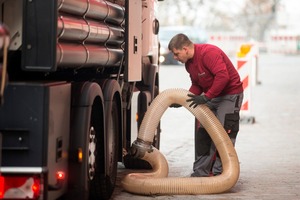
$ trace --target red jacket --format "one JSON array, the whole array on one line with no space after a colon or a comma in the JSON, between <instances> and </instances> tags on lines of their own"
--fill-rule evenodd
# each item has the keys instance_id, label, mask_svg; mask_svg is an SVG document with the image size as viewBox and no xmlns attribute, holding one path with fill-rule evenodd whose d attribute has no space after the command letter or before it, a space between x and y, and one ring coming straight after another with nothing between
<instances>
[{"instance_id":1,"label":"red jacket","mask_svg":"<svg viewBox=\"0 0 300 200\"><path fill-rule=\"evenodd\" d=\"M194 44L195 49L193 58L187 61L185 65L187 71L190 75L191 80L192 84L189 91L197 95L204 93L210 99L220 96L231 94L238 94L243 92L242 82L240 81L240 77L237 71L230 60L224 52L216 46L208 44Z\"/></svg>"}]
</instances>

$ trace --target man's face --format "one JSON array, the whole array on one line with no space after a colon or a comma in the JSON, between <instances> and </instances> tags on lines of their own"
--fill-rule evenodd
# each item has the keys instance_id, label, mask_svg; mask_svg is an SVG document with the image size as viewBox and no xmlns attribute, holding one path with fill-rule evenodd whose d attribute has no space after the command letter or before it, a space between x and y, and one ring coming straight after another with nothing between
<instances>
[{"instance_id":1,"label":"man's face","mask_svg":"<svg viewBox=\"0 0 300 200\"><path fill-rule=\"evenodd\" d=\"M188 59L188 51L186 47L181 48L183 49L175 49L174 47L172 51L174 59L182 63L186 63Z\"/></svg>"}]
</instances>

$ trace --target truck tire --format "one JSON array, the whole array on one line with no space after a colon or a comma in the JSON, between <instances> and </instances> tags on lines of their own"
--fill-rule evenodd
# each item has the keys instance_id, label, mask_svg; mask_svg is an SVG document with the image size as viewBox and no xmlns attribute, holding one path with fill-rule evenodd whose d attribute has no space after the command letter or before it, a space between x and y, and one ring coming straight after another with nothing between
<instances>
[{"instance_id":1,"label":"truck tire","mask_svg":"<svg viewBox=\"0 0 300 200\"><path fill-rule=\"evenodd\" d=\"M69 189L65 199L109 199L114 189L117 174L118 150L118 137L122 128L122 120L120 111L121 107L119 93L115 92L117 87L116 84L109 84L102 90L99 83L91 82L86 82L81 84L74 84L73 88L72 121L71 125L70 150L70 158L69 173L73 175L69 177ZM78 161L78 149L82 149L82 160Z\"/></svg>"},{"instance_id":2,"label":"truck tire","mask_svg":"<svg viewBox=\"0 0 300 200\"><path fill-rule=\"evenodd\" d=\"M101 137L101 144L103 148L98 159L102 160L102 164L100 166L100 180L99 185L95 185L95 189L98 193L95 197L95 199L109 199L111 196L115 187L116 177L117 179L117 172L119 141L119 137L122 133L122 117L121 113L122 105L121 107L120 89L119 84L114 80L107 80L102 84L104 100L105 116L105 132L104 137Z\"/></svg>"},{"instance_id":3,"label":"truck tire","mask_svg":"<svg viewBox=\"0 0 300 200\"><path fill-rule=\"evenodd\" d=\"M70 134L69 166L68 187L68 191L66 195L66 199L92 199L98 196L100 199L100 195L97 187L102 183L101 170L101 164L103 160L100 152L103 152L103 140L105 131L104 120L104 100L102 91L100 85L94 82L80 82L72 84L72 104Z\"/></svg>"}]
</instances>

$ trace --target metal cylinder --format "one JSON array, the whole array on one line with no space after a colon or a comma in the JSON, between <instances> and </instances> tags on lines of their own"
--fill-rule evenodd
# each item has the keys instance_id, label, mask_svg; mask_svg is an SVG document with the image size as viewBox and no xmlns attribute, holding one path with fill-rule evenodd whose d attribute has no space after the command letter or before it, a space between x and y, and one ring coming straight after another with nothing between
<instances>
[{"instance_id":1,"label":"metal cylinder","mask_svg":"<svg viewBox=\"0 0 300 200\"><path fill-rule=\"evenodd\" d=\"M83 44L65 44L61 43L57 45L57 65L63 67L75 67L73 68L79 67L85 64L87 59L87 52Z\"/></svg>"},{"instance_id":2,"label":"metal cylinder","mask_svg":"<svg viewBox=\"0 0 300 200\"><path fill-rule=\"evenodd\" d=\"M104 21L109 23L121 25L125 18L125 9L117 4L114 4L110 2L106 1L98 1L92 0L90 2L88 10L86 14L87 17L96 19L100 20L104 20ZM106 15L105 16L105 17L102 16Z\"/></svg>"},{"instance_id":3,"label":"metal cylinder","mask_svg":"<svg viewBox=\"0 0 300 200\"><path fill-rule=\"evenodd\" d=\"M95 67L115 66L119 65L124 55L122 48L124 41L124 31L121 27L124 20L125 13L123 7L117 4L102 0L58 0L58 9L60 17L58 18L57 29L58 44L57 47L57 65L62 68Z\"/></svg>"},{"instance_id":4,"label":"metal cylinder","mask_svg":"<svg viewBox=\"0 0 300 200\"><path fill-rule=\"evenodd\" d=\"M58 26L57 31L58 29L58 35L59 39L69 40L74 41L83 41L88 37L90 30L90 28L88 22L82 18L68 17L61 16L58 20Z\"/></svg>"},{"instance_id":5,"label":"metal cylinder","mask_svg":"<svg viewBox=\"0 0 300 200\"><path fill-rule=\"evenodd\" d=\"M89 57L87 64L89 66L99 66L99 63L101 63L101 66L119 66L123 56L124 52L120 49L112 49L104 47L100 47L91 45L89 47L88 45ZM103 55L106 60L106 64L105 61L100 55Z\"/></svg>"},{"instance_id":6,"label":"metal cylinder","mask_svg":"<svg viewBox=\"0 0 300 200\"><path fill-rule=\"evenodd\" d=\"M61 11L71 14L81 16L83 16L86 12L88 8L88 0L59 0L58 4L58 8L60 12Z\"/></svg>"},{"instance_id":7,"label":"metal cylinder","mask_svg":"<svg viewBox=\"0 0 300 200\"><path fill-rule=\"evenodd\" d=\"M65 16L61 16L58 20L58 37L60 40L64 40L78 42L103 43L118 45L122 44L124 41L124 30L118 27L114 27L92 20L86 20L81 18L75 17Z\"/></svg>"},{"instance_id":8,"label":"metal cylinder","mask_svg":"<svg viewBox=\"0 0 300 200\"><path fill-rule=\"evenodd\" d=\"M68 13L74 15L90 18L107 22L119 25L123 23L125 16L125 9L121 6L117 4L114 4L110 2L102 0L59 0L58 4L58 8L60 12L63 12Z\"/></svg>"},{"instance_id":9,"label":"metal cylinder","mask_svg":"<svg viewBox=\"0 0 300 200\"><path fill-rule=\"evenodd\" d=\"M76 44L62 43L57 44L57 64L59 67L68 68L89 67L118 66L122 60L123 52L121 49L110 49L103 46L92 45Z\"/></svg>"}]
</instances>

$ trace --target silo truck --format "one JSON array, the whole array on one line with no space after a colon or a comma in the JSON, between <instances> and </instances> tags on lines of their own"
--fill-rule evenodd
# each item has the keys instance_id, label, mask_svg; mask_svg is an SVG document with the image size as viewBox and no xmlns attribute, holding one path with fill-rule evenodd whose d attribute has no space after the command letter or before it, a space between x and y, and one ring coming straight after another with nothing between
<instances>
[{"instance_id":1,"label":"silo truck","mask_svg":"<svg viewBox=\"0 0 300 200\"><path fill-rule=\"evenodd\" d=\"M2 140L0 169L0 199L110 199L116 182L118 162L123 162L126 157L126 167L134 167L135 163L144 164L124 155L130 147L133 129L138 128L149 105L159 91L159 44L158 39L159 23L156 17L158 0L0 0L1 29L8 30L10 42L8 46L0 33L1 63L1 83L0 130ZM136 127L132 126L132 109L136 105L138 118ZM159 126L153 140L154 146L159 147ZM132 97L138 92L135 102Z\"/></svg>"}]
</instances>

